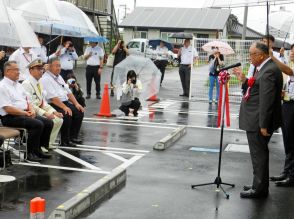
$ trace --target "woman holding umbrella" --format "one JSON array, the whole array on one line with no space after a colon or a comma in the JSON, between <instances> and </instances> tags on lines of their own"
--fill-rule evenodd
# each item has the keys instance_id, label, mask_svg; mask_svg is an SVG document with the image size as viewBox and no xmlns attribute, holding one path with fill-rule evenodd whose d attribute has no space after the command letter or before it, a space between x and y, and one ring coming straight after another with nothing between
<instances>
[{"instance_id":1,"label":"woman holding umbrella","mask_svg":"<svg viewBox=\"0 0 294 219\"><path fill-rule=\"evenodd\" d=\"M213 100L213 91L215 84L216 86L216 96L215 100L216 104L218 102L219 94L219 90L218 75L220 67L221 66L222 66L224 61L224 57L220 52L218 48L216 47L217 48L213 48L214 53L210 55L208 59L209 65L209 104L211 104Z\"/></svg>"}]
</instances>

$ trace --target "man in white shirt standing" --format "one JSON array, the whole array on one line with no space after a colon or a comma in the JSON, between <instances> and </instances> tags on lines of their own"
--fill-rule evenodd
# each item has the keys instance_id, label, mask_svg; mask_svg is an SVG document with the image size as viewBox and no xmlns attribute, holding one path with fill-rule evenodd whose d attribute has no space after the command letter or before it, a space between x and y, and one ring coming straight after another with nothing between
<instances>
[{"instance_id":1,"label":"man in white shirt standing","mask_svg":"<svg viewBox=\"0 0 294 219\"><path fill-rule=\"evenodd\" d=\"M9 58L9 61L15 61L17 64L20 70L19 83L20 81L20 83L28 78L30 74L28 69L27 67L32 61L33 60L37 58L37 56L34 52L30 50L32 48L28 47L20 47L20 48L13 52Z\"/></svg>"},{"instance_id":2,"label":"man in white shirt standing","mask_svg":"<svg viewBox=\"0 0 294 219\"><path fill-rule=\"evenodd\" d=\"M74 62L74 61L78 59L78 56L75 49L71 38L69 37L64 37L63 40L62 45L58 46L57 51L48 58L52 58L57 57L60 59L61 68L61 70L60 74L65 81L68 79L68 75L73 74Z\"/></svg>"},{"instance_id":3,"label":"man in white shirt standing","mask_svg":"<svg viewBox=\"0 0 294 219\"><path fill-rule=\"evenodd\" d=\"M30 74L29 78L25 80L22 84L22 85L26 91L29 96L31 100L32 105L37 115L48 119L53 121L54 125L50 136L49 146L50 147L45 149L50 149L54 148L54 144L60 129L62 125L63 121L62 117L63 117L62 113L57 112L53 107L49 105L45 99L45 93L43 87L43 86L40 81L39 81L43 74L44 70L43 64L44 64L41 59L35 59L30 63L28 67L30 72ZM43 151L48 152L46 151L42 147Z\"/></svg>"},{"instance_id":4,"label":"man in white shirt standing","mask_svg":"<svg viewBox=\"0 0 294 219\"><path fill-rule=\"evenodd\" d=\"M80 144L82 141L78 137L84 115L84 108L79 104L74 96L68 86L60 75L61 66L60 62L58 58L50 58L48 62L49 66L49 71L45 72L41 79L41 83L42 83L46 92L46 97L51 106L52 106L59 112L63 114L63 123L61 129L61 145L71 147L76 145L74 143Z\"/></svg>"},{"instance_id":5,"label":"man in white shirt standing","mask_svg":"<svg viewBox=\"0 0 294 219\"><path fill-rule=\"evenodd\" d=\"M100 93L101 87L100 89L101 72L102 74L103 64L104 52L102 48L98 46L98 43L94 42L89 42L90 45L86 48L84 55L84 57L87 61L86 73L87 89L87 94L86 99L90 99L91 97L91 91L92 81L94 77L94 79L96 87L96 97L97 99L101 99Z\"/></svg>"},{"instance_id":6,"label":"man in white shirt standing","mask_svg":"<svg viewBox=\"0 0 294 219\"><path fill-rule=\"evenodd\" d=\"M9 61L4 64L4 79L0 83L0 92L1 96L0 101L0 112L2 124L9 127L18 127L27 129L28 133L27 146L27 152L28 150L27 158L29 161L33 161L38 162L42 160L41 158L50 158L52 155L44 154L41 150L40 146L48 147L50 135L53 126L53 122L43 117L38 116L33 108L32 103L31 105L30 100L21 84L18 81L20 73L16 61Z\"/></svg>"},{"instance_id":7,"label":"man in white shirt standing","mask_svg":"<svg viewBox=\"0 0 294 219\"><path fill-rule=\"evenodd\" d=\"M184 45L178 52L178 57L180 57L181 63L180 61L179 73L182 85L183 90L183 94L182 94L179 96L189 97L190 92L190 88L191 68L191 64L192 60L195 61L198 56L198 54L195 48L192 48L191 44L190 46L190 39L185 39L184 41Z\"/></svg>"}]
</instances>

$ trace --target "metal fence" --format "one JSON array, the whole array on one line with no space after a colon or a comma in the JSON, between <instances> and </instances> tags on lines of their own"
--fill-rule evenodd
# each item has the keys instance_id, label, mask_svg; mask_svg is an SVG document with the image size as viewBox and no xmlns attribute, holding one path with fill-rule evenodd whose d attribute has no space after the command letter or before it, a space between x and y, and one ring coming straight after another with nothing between
<instances>
[{"instance_id":1,"label":"metal fence","mask_svg":"<svg viewBox=\"0 0 294 219\"><path fill-rule=\"evenodd\" d=\"M251 40L245 40L223 39L201 38L194 38L194 46L197 51L199 55L199 58L195 64L192 73L192 99L203 100L208 101L209 83L209 69L208 58L210 54L202 49L203 45L209 42L217 40L225 42L229 44L233 49L235 53L231 55L224 55L224 62L226 66L237 63L237 62L241 62L244 73L248 72L249 64L249 48L253 41ZM242 98L241 89L241 84L234 75L231 75L231 78L229 82L229 90L230 102L235 103L240 103ZM216 88L214 87L213 95L215 100L216 92Z\"/></svg>"}]
</instances>

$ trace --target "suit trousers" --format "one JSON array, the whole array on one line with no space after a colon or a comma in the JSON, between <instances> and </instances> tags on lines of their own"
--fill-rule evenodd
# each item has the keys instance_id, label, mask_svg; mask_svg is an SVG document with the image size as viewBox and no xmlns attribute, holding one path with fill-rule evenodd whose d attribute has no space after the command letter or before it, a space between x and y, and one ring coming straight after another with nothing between
<instances>
[{"instance_id":1,"label":"suit trousers","mask_svg":"<svg viewBox=\"0 0 294 219\"><path fill-rule=\"evenodd\" d=\"M268 144L271 137L272 136L266 137L262 136L261 132L260 131L256 131L252 132L248 131L246 132L249 145L250 152L253 169L253 181L252 186L258 193L261 192L267 191L269 186L269 155Z\"/></svg>"},{"instance_id":2,"label":"suit trousers","mask_svg":"<svg viewBox=\"0 0 294 219\"><path fill-rule=\"evenodd\" d=\"M56 117L52 120L54 124L50 137L49 146L50 149L50 146L53 146L55 142L59 132L63 123L63 119L61 118L59 118L55 116Z\"/></svg>"},{"instance_id":3,"label":"suit trousers","mask_svg":"<svg viewBox=\"0 0 294 219\"><path fill-rule=\"evenodd\" d=\"M190 85L191 69L188 65L183 65L181 64L179 68L179 73L180 77L183 90L183 94L185 95L189 95Z\"/></svg>"},{"instance_id":4,"label":"suit trousers","mask_svg":"<svg viewBox=\"0 0 294 219\"><path fill-rule=\"evenodd\" d=\"M91 90L93 77L96 87L96 95L100 95L100 81L101 77L98 73L99 67L100 67L99 65L95 66L93 66L87 65L86 70L86 81L87 95L91 95Z\"/></svg>"},{"instance_id":5,"label":"suit trousers","mask_svg":"<svg viewBox=\"0 0 294 219\"><path fill-rule=\"evenodd\" d=\"M286 156L285 161L284 170L283 172L288 175L292 178L294 178L294 100L293 102L291 101L292 102L287 102L283 103L282 108L282 120L283 118L282 125L282 129L284 145L285 153Z\"/></svg>"},{"instance_id":6,"label":"suit trousers","mask_svg":"<svg viewBox=\"0 0 294 219\"><path fill-rule=\"evenodd\" d=\"M49 140L50 136L53 126L53 122L50 120L40 116L37 116L34 118L23 116L6 115L2 117L1 121L4 126L13 127L23 128L27 129L28 132L27 147L29 153L37 151L39 151L40 147L41 146L48 147L49 145Z\"/></svg>"},{"instance_id":7,"label":"suit trousers","mask_svg":"<svg viewBox=\"0 0 294 219\"><path fill-rule=\"evenodd\" d=\"M70 108L72 112L72 116L70 116L67 114L65 114L64 110L58 107L53 104L52 105L57 111L63 114L63 123L61 127L61 143L69 143L70 139L78 138L78 135L80 130L84 115L84 113L79 111L74 105L67 101L62 102L68 107Z\"/></svg>"}]
</instances>

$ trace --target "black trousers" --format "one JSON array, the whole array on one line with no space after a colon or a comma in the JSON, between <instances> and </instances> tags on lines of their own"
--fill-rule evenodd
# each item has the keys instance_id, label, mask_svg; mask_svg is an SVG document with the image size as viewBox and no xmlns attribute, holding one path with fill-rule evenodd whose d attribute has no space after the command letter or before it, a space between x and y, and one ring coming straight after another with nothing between
<instances>
[{"instance_id":1,"label":"black trousers","mask_svg":"<svg viewBox=\"0 0 294 219\"><path fill-rule=\"evenodd\" d=\"M141 104L138 98L135 98L135 100L132 100L130 104L126 105L122 104L119 109L124 112L126 116L128 116L130 111L130 107L132 109L134 109L133 114L136 116L138 113L137 112L141 105Z\"/></svg>"},{"instance_id":2,"label":"black trousers","mask_svg":"<svg viewBox=\"0 0 294 219\"><path fill-rule=\"evenodd\" d=\"M185 95L189 95L190 89L190 82L191 72L191 68L187 65L183 65L181 64L179 68L179 73L180 77L183 90L183 94Z\"/></svg>"},{"instance_id":3,"label":"black trousers","mask_svg":"<svg viewBox=\"0 0 294 219\"><path fill-rule=\"evenodd\" d=\"M87 95L91 95L91 90L93 78L96 86L96 95L100 95L100 81L101 77L98 73L99 67L100 67L99 65L95 66L93 66L87 65L86 70L86 79Z\"/></svg>"},{"instance_id":4,"label":"black trousers","mask_svg":"<svg viewBox=\"0 0 294 219\"><path fill-rule=\"evenodd\" d=\"M58 107L53 104L52 105L56 110L57 111L63 114L63 123L60 131L61 133L61 142L64 143L68 143L70 140L71 139L77 138L80 130L84 115L84 113L79 111L74 105L67 101L64 102L64 104L72 110L72 116L68 116L70 115L64 113L63 109L62 109Z\"/></svg>"},{"instance_id":5,"label":"black trousers","mask_svg":"<svg viewBox=\"0 0 294 219\"><path fill-rule=\"evenodd\" d=\"M271 137L271 136L268 137L262 136L261 131L251 132L248 131L246 132L249 145L250 152L252 164L253 166L253 181L252 185L256 192L264 192L268 190L269 184L269 155L268 144Z\"/></svg>"},{"instance_id":6,"label":"black trousers","mask_svg":"<svg viewBox=\"0 0 294 219\"><path fill-rule=\"evenodd\" d=\"M284 145L285 153L286 157L285 159L284 170L283 172L290 176L288 177L294 178L294 102L290 101L292 102L287 102L283 103L282 108L283 121L282 122L282 129Z\"/></svg>"},{"instance_id":7,"label":"black trousers","mask_svg":"<svg viewBox=\"0 0 294 219\"><path fill-rule=\"evenodd\" d=\"M65 82L67 81L68 77L69 74L73 74L73 70L67 70L61 69L60 75L61 75Z\"/></svg>"},{"instance_id":8,"label":"black trousers","mask_svg":"<svg viewBox=\"0 0 294 219\"><path fill-rule=\"evenodd\" d=\"M168 61L166 60L157 60L154 62L158 69L160 70L161 74L161 81L160 83L161 85L164 78L165 71Z\"/></svg>"},{"instance_id":9,"label":"black trousers","mask_svg":"<svg viewBox=\"0 0 294 219\"><path fill-rule=\"evenodd\" d=\"M53 126L53 121L40 116L36 116L35 118L32 118L24 116L19 116L7 115L2 117L1 121L4 126L13 127L23 128L27 129L28 132L27 147L29 153L37 151L40 149L40 146L48 147L49 146L49 142L50 136Z\"/></svg>"}]
</instances>

